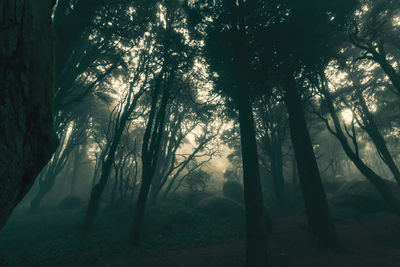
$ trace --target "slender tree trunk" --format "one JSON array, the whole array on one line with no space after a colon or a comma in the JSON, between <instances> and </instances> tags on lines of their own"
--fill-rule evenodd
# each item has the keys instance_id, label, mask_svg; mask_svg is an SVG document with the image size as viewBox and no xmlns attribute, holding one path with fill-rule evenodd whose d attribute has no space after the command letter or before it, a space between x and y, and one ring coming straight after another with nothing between
<instances>
[{"instance_id":1,"label":"slender tree trunk","mask_svg":"<svg viewBox=\"0 0 400 267\"><path fill-rule=\"evenodd\" d=\"M30 204L30 211L34 212L37 211L43 199L47 194L53 188L55 179L50 179L50 181L46 181L46 179L44 182L40 183L40 188L38 194L32 200Z\"/></svg>"},{"instance_id":2,"label":"slender tree trunk","mask_svg":"<svg viewBox=\"0 0 400 267\"><path fill-rule=\"evenodd\" d=\"M292 180L293 192L297 191L298 185L297 168L296 159L295 155L292 160Z\"/></svg>"},{"instance_id":3,"label":"slender tree trunk","mask_svg":"<svg viewBox=\"0 0 400 267\"><path fill-rule=\"evenodd\" d=\"M398 200L388 186L385 181L363 162L359 156L358 152L354 152L350 146L345 136L341 127L339 119L334 108L331 96L325 87L320 89L325 98L324 99L334 124L335 130L335 135L340 142L346 154L349 158L354 164L361 173L372 183L383 198L385 200L392 211L400 215L400 205Z\"/></svg>"},{"instance_id":4,"label":"slender tree trunk","mask_svg":"<svg viewBox=\"0 0 400 267\"><path fill-rule=\"evenodd\" d=\"M282 155L281 146L280 144L276 144L273 149L275 151L272 151L271 156L271 171L272 173L275 192L276 198L280 207L284 209L288 208L287 207L287 198L284 178L283 173L283 166Z\"/></svg>"},{"instance_id":5,"label":"slender tree trunk","mask_svg":"<svg viewBox=\"0 0 400 267\"><path fill-rule=\"evenodd\" d=\"M50 165L47 169L46 173L43 175L39 181L39 191L35 197L32 200L30 204L30 211L33 212L37 211L43 199L51 190L54 186L57 176L60 172L61 170L58 165L58 164L57 160L53 160L50 164ZM53 156L57 156L58 154L57 153Z\"/></svg>"},{"instance_id":6,"label":"slender tree trunk","mask_svg":"<svg viewBox=\"0 0 400 267\"><path fill-rule=\"evenodd\" d=\"M71 196L74 194L79 174L79 167L81 163L82 157L82 155L84 148L80 146L78 146L75 151L75 155L73 167L74 168L71 175L70 180L70 189L69 196Z\"/></svg>"},{"instance_id":7,"label":"slender tree trunk","mask_svg":"<svg viewBox=\"0 0 400 267\"><path fill-rule=\"evenodd\" d=\"M363 128L368 134L373 142L383 161L387 166L391 172L398 185L400 186L400 172L389 151L386 142L380 132L376 124L373 116L369 110L361 91L357 91L357 95L359 100L360 105L365 117L365 124Z\"/></svg>"},{"instance_id":8,"label":"slender tree trunk","mask_svg":"<svg viewBox=\"0 0 400 267\"><path fill-rule=\"evenodd\" d=\"M118 177L116 174L115 177L112 189L111 198L110 202L109 207L113 207L114 203L115 203L117 188L118 181Z\"/></svg>"},{"instance_id":9,"label":"slender tree trunk","mask_svg":"<svg viewBox=\"0 0 400 267\"><path fill-rule=\"evenodd\" d=\"M83 230L89 230L93 227L93 223L97 213L100 202L101 197L107 183L109 176L111 172L112 165L113 159L114 161L115 152L119 143L120 137L122 134L122 129L121 132L117 132L113 144L110 148L110 152L108 154L106 161L102 164L102 168L100 180L96 185L92 187L92 189L87 210L83 225Z\"/></svg>"},{"instance_id":10,"label":"slender tree trunk","mask_svg":"<svg viewBox=\"0 0 400 267\"><path fill-rule=\"evenodd\" d=\"M159 157L161 143L164 131L164 120L165 122L167 104L169 99L169 89L173 80L173 70L167 80L164 80L164 85L161 100L159 105L158 112L156 111L159 94L161 87L161 80L162 76L159 76L159 80L157 81L155 91L153 92L151 109L145 132L143 139L142 150L142 182L140 188L132 225L130 235L131 244L134 246L139 246L141 240L140 235L146 207L148 195Z\"/></svg>"},{"instance_id":11,"label":"slender tree trunk","mask_svg":"<svg viewBox=\"0 0 400 267\"><path fill-rule=\"evenodd\" d=\"M54 64L53 49L53 34L51 22L52 7L52 1L39 1L27 0L23 1L7 0L1 0L0 5L0 120L0 228L2 228L16 206L23 198L32 186L36 177L50 159L58 144L56 135L53 131L52 105L54 76L53 71Z\"/></svg>"},{"instance_id":12,"label":"slender tree trunk","mask_svg":"<svg viewBox=\"0 0 400 267\"><path fill-rule=\"evenodd\" d=\"M162 177L161 170L161 162L162 158L160 154L159 157L157 161L158 162L154 173L156 173L155 174L152 180L150 191L150 203L152 204L156 204L161 187L161 181Z\"/></svg>"},{"instance_id":13,"label":"slender tree trunk","mask_svg":"<svg viewBox=\"0 0 400 267\"><path fill-rule=\"evenodd\" d=\"M131 229L130 237L131 239L131 243L136 246L140 244L141 238L141 231L144 218L147 199L148 193L150 188L152 175L150 170L151 166L143 167L142 176L142 183L140 189L134 214L134 220Z\"/></svg>"},{"instance_id":14,"label":"slender tree trunk","mask_svg":"<svg viewBox=\"0 0 400 267\"><path fill-rule=\"evenodd\" d=\"M302 188L308 222L312 233L316 235L321 245L326 248L338 250L342 250L342 246L337 235L334 225L332 221L326 195L321 181L320 174L308 130L300 97L297 91L297 87L292 72L289 72L287 76L285 101L289 115L289 124L292 142L295 153L299 175L300 184Z\"/></svg>"},{"instance_id":15,"label":"slender tree trunk","mask_svg":"<svg viewBox=\"0 0 400 267\"><path fill-rule=\"evenodd\" d=\"M89 230L92 228L95 217L97 213L100 202L101 197L109 178L112 169L112 165L114 161L116 152L121 139L121 137L125 128L130 115L131 115L139 99L144 92L143 88L139 90L133 98L133 93L132 89L133 83L131 82L127 99L126 106L121 110L114 128L114 135L109 148L107 155L103 157L100 157L102 161L101 166L101 176L99 182L95 185L92 188L88 206L83 225L83 230Z\"/></svg>"}]
</instances>

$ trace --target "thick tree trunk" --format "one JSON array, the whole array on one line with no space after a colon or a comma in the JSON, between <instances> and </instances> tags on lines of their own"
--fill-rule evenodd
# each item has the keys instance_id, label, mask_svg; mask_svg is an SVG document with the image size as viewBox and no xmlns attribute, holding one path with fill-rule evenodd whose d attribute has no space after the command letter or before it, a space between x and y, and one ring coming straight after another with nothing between
<instances>
[{"instance_id":1,"label":"thick tree trunk","mask_svg":"<svg viewBox=\"0 0 400 267\"><path fill-rule=\"evenodd\" d=\"M246 266L251 267L261 267L269 266L269 262L268 239L264 221L265 211L263 201L263 196L259 171L259 164L256 139L254 120L248 82L248 54L245 19L243 13L238 13L238 17L233 19L232 23L235 30L235 42L234 51L236 84L237 90L236 103L238 107L243 167L243 175L244 195L246 223ZM244 11L244 1L239 1L238 10Z\"/></svg>"},{"instance_id":2,"label":"thick tree trunk","mask_svg":"<svg viewBox=\"0 0 400 267\"><path fill-rule=\"evenodd\" d=\"M330 249L341 250L342 246L337 235L334 225L332 221L328 204L324 189L321 181L320 174L310 138L300 97L298 93L296 84L292 73L289 72L287 76L285 101L289 115L289 124L292 142L295 153L301 188L302 188L308 222L311 230L317 237L322 246Z\"/></svg>"},{"instance_id":3,"label":"thick tree trunk","mask_svg":"<svg viewBox=\"0 0 400 267\"><path fill-rule=\"evenodd\" d=\"M244 196L246 212L246 257L247 266L268 266L268 241L264 221L264 209L262 193L259 170L257 148L255 134L254 122L249 95L244 83L239 88L240 92L239 101L239 118L242 150L243 172Z\"/></svg>"},{"instance_id":4,"label":"thick tree trunk","mask_svg":"<svg viewBox=\"0 0 400 267\"><path fill-rule=\"evenodd\" d=\"M0 6L0 122L0 230L15 207L30 189L36 177L48 161L58 145L57 138L53 130L52 102L54 77L53 36L51 21L52 1L12 0L2 0Z\"/></svg>"}]
</instances>

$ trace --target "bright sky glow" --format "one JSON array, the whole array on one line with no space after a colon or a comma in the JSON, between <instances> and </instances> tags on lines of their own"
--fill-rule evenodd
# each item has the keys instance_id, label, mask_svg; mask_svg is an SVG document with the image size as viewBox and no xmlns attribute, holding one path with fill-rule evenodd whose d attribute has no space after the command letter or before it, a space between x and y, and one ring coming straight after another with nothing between
<instances>
[{"instance_id":1,"label":"bright sky glow","mask_svg":"<svg viewBox=\"0 0 400 267\"><path fill-rule=\"evenodd\" d=\"M343 120L345 123L346 124L351 124L351 123L353 119L353 113L350 109L346 108L341 111L341 116Z\"/></svg>"}]
</instances>

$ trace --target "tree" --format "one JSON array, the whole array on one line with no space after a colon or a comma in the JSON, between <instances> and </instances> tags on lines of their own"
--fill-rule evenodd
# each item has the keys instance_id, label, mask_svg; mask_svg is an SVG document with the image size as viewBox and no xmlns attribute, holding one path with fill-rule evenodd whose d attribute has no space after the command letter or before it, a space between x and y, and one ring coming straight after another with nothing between
<instances>
[{"instance_id":1,"label":"tree","mask_svg":"<svg viewBox=\"0 0 400 267\"><path fill-rule=\"evenodd\" d=\"M101 163L101 173L99 181L92 188L83 226L85 230L89 230L92 228L94 220L97 214L100 199L107 183L111 172L118 146L120 142L122 135L129 120L136 107L139 100L146 90L147 81L149 74L147 52L143 52L138 55L139 64L133 74L133 80L130 81L128 90L120 103L115 108L113 113L110 117L110 129L112 138L108 140L109 142L105 147L106 149L103 155Z\"/></svg>"},{"instance_id":2,"label":"tree","mask_svg":"<svg viewBox=\"0 0 400 267\"><path fill-rule=\"evenodd\" d=\"M198 169L212 158L219 148L214 139L219 134L218 123L213 112L217 106L211 103L199 103L196 93L203 89L199 86L195 85L196 81L181 81L182 89L175 95L168 108L165 129L166 134L163 137L157 165L151 187L150 196L150 201L154 204L162 190L165 189L162 198L164 200L171 191L176 191L183 183L184 177L180 175L185 172L192 172L192 168ZM197 164L189 164L194 160ZM192 80L196 78L191 77Z\"/></svg>"},{"instance_id":3,"label":"tree","mask_svg":"<svg viewBox=\"0 0 400 267\"><path fill-rule=\"evenodd\" d=\"M354 124L354 118L351 123L350 129L345 125L341 124L335 108L332 96L328 89L326 80L323 75L318 88L323 98L323 102L327 109L333 122L333 129L330 125L328 120L321 115L320 116L324 121L329 130L340 142L346 154L359 170L375 187L380 193L392 211L399 214L400 208L398 201L384 180L371 169L365 163L360 157L358 144L357 140L356 131ZM353 149L344 133L345 132L353 145ZM343 132L342 126L344 128Z\"/></svg>"},{"instance_id":4,"label":"tree","mask_svg":"<svg viewBox=\"0 0 400 267\"><path fill-rule=\"evenodd\" d=\"M359 60L364 60L376 62L379 65L390 80L398 94L400 94L400 72L395 68L399 59L400 45L399 47L400 35L396 29L396 25L393 20L396 16L400 6L397 1L387 0L369 1L371 0L363 0L360 8L354 17L353 30L350 36L352 42L360 51Z\"/></svg>"},{"instance_id":5,"label":"tree","mask_svg":"<svg viewBox=\"0 0 400 267\"><path fill-rule=\"evenodd\" d=\"M143 138L142 149L142 173L140 189L135 209L133 222L131 227L130 238L132 245L137 246L140 244L140 237L141 229L147 203L148 195L159 157L162 139L165 132L165 123L168 107L171 103L171 97L178 94L181 86L180 81L185 80L185 75L192 70L198 45L192 43L189 36L185 35L186 23L181 1L161 1L156 3L160 10L162 16L158 16L157 20L153 21L153 27L154 31L149 34L155 39L154 46L155 59L160 67L155 72L155 76L151 85L150 102L150 109Z\"/></svg>"},{"instance_id":6,"label":"tree","mask_svg":"<svg viewBox=\"0 0 400 267\"><path fill-rule=\"evenodd\" d=\"M86 129L84 125L87 121L81 118L81 122L78 119L64 126L60 132L60 145L49 162L47 167L38 180L39 182L39 191L35 197L32 200L30 204L30 211L36 211L39 207L42 200L46 195L53 187L55 183L57 177L65 167L68 160L73 150L84 143L87 138L87 134Z\"/></svg>"},{"instance_id":7,"label":"tree","mask_svg":"<svg viewBox=\"0 0 400 267\"><path fill-rule=\"evenodd\" d=\"M283 145L287 129L287 123L288 119L284 104L279 98L279 96L267 96L263 95L254 105L255 106L257 139L259 143L260 149L265 156L269 158L269 164L263 163L264 167L269 171L273 178L273 183L275 194L275 196L279 206L285 210L287 207L287 200L286 187L283 172ZM275 93L278 93L276 89Z\"/></svg>"},{"instance_id":8,"label":"tree","mask_svg":"<svg viewBox=\"0 0 400 267\"><path fill-rule=\"evenodd\" d=\"M253 19L252 14L256 9L252 6L253 2L245 1L214 1L213 11L211 12L212 22L208 24L206 44L207 55L211 69L219 74L219 80L223 85L219 88L231 97L238 111L243 167L243 174L244 196L246 212L246 262L247 266L268 266L268 244L264 222L264 208L258 163L258 159L254 120L250 98L250 53L250 37L249 32L254 29L247 23ZM226 41L231 39L231 43Z\"/></svg>"},{"instance_id":9,"label":"tree","mask_svg":"<svg viewBox=\"0 0 400 267\"><path fill-rule=\"evenodd\" d=\"M0 164L0 228L2 228L13 210L26 194L32 186L36 177L48 161L58 145L57 138L53 130L52 104L54 79L53 69L54 65L54 44L51 17L53 6L51 1L23 1L23 5L16 5L14 1L5 0L0 3L0 8L4 13L0 18L1 29L0 34L0 79L1 83L0 96L0 151L1 155Z\"/></svg>"},{"instance_id":10,"label":"tree","mask_svg":"<svg viewBox=\"0 0 400 267\"><path fill-rule=\"evenodd\" d=\"M264 71L265 75L270 75L274 78L269 80L269 87L279 87L283 92L284 100L289 116L289 125L293 147L295 152L300 183L303 193L306 209L306 213L311 232L315 234L322 246L331 249L341 250L342 246L337 236L335 228L332 222L328 205L312 144L305 117L302 97L307 91L310 73L324 69L329 59L336 54L337 48L334 43L342 39L348 17L355 8L356 1L335 1L325 2L315 1L301 2L289 0L266 5L266 24L271 26L262 27L256 41L264 49L260 61L260 70Z\"/></svg>"}]
</instances>

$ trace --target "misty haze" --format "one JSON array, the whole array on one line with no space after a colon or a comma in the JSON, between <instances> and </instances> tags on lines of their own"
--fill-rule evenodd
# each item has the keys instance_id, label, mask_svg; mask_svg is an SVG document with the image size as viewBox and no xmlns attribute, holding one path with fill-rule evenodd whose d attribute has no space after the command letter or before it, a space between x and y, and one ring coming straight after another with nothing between
<instances>
[{"instance_id":1,"label":"misty haze","mask_svg":"<svg viewBox=\"0 0 400 267\"><path fill-rule=\"evenodd\" d=\"M338 267L400 266L400 1L390 0L212 0L1 0L0 8L0 266L44 266L233 267L237 266L258 267Z\"/></svg>"}]
</instances>

